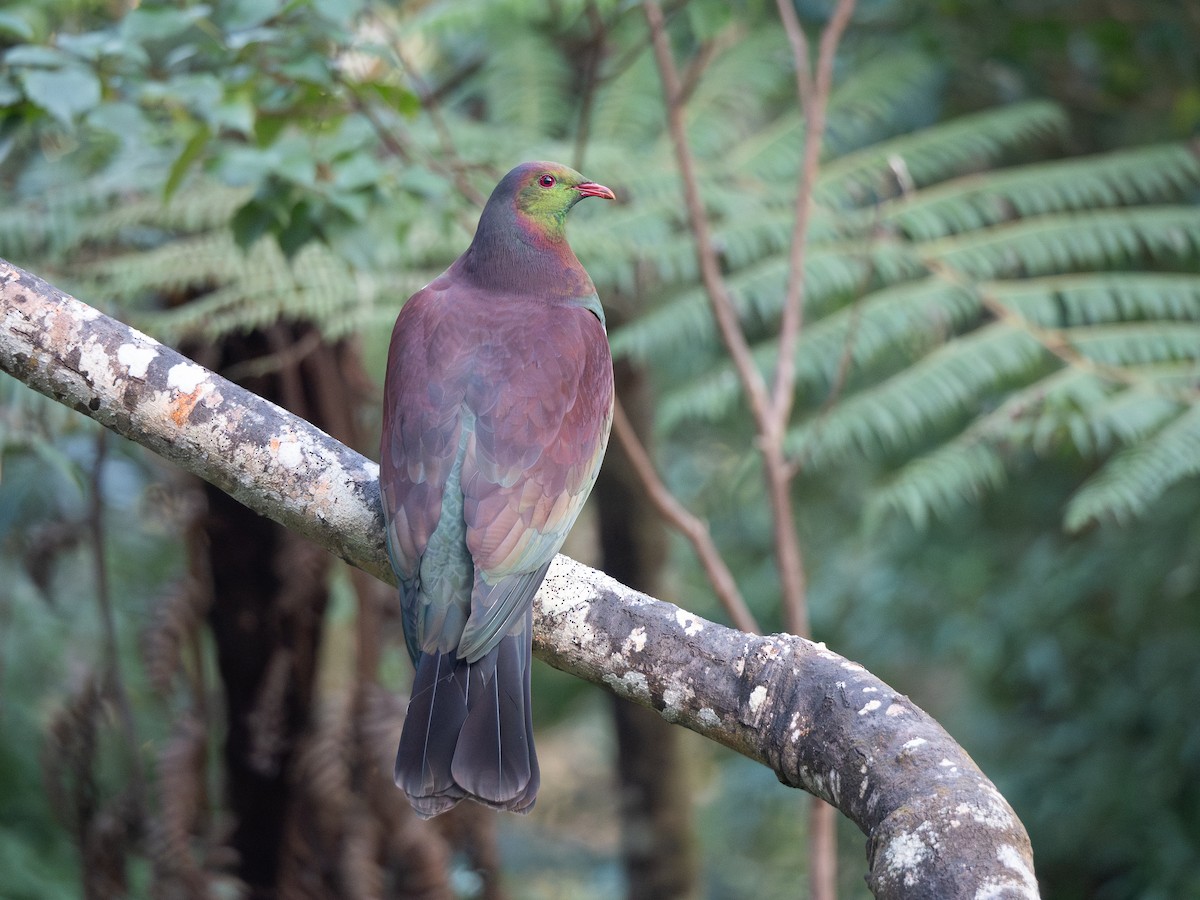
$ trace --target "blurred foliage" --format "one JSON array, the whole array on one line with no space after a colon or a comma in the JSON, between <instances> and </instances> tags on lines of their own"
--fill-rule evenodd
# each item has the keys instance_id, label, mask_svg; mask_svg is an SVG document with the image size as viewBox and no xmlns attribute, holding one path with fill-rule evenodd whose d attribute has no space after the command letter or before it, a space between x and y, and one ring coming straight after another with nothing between
<instances>
[{"instance_id":1,"label":"blurred foliage","mask_svg":"<svg viewBox=\"0 0 1200 900\"><path fill-rule=\"evenodd\" d=\"M796 357L798 407L793 432L816 632L936 712L1009 796L1030 829L1047 898L1175 896L1198 892L1200 726L1184 714L1200 688L1200 554L1195 527L1200 430L1200 166L1195 145L1197 24L1182 4L1040 3L912 2L863 2L840 55L806 273L806 324ZM511 162L558 157L617 189L619 208L579 211L572 240L608 303L629 323L612 334L614 350L650 367L659 391L659 458L675 491L710 524L764 623L775 614L768 531L736 379L720 348L696 269L640 9L618 0L403 5L245 0L189 5L150 1L116 13L103 3L10 3L0 19L0 253L169 341L209 341L286 317L317 322L328 337L358 334L377 363L397 305L466 246L478 201ZM672 8L671 35L692 79L686 120L724 269L761 366L771 367L802 140L786 43L768 5L697 0ZM97 636L39 597L28 563L30 523L79 519L89 471L77 417L0 382L2 559L17 589L0 603L0 714L16 723L0 745L21 777L0 825L21 842L0 841L5 893L72 883L66 849L36 784L38 734L88 679L63 672ZM755 884L713 866L711 896L785 896L798 839L741 763L723 762L701 831L711 852L753 860ZM140 672L131 644L179 565L168 534L109 532L125 673ZM162 473L120 450L128 481L105 498L140 496ZM676 553L680 599L701 608L709 595L682 545ZM129 676L141 730L162 738L168 721ZM55 584L91 583L83 561L55 555ZM818 28L828 4L800 2L801 15Z\"/></svg>"}]
</instances>

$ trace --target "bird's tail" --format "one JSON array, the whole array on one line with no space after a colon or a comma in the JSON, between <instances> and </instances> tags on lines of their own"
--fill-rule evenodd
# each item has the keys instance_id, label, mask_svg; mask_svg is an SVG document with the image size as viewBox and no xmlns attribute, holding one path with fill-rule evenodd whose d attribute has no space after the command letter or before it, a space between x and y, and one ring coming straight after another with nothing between
<instances>
[{"instance_id":1,"label":"bird's tail","mask_svg":"<svg viewBox=\"0 0 1200 900\"><path fill-rule=\"evenodd\" d=\"M461 661L454 652L422 654L417 665L413 690L396 758L395 781L405 792L418 816L426 819L446 811L466 797L494 808L523 813L531 810L541 780L533 740L530 698L531 626L514 635L506 635L495 648L476 662Z\"/></svg>"}]
</instances>

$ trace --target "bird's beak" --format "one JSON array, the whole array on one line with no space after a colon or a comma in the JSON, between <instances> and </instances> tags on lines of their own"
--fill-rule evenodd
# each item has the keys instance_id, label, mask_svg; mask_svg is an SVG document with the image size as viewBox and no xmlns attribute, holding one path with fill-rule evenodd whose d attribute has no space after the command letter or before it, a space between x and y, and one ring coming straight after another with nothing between
<instances>
[{"instance_id":1,"label":"bird's beak","mask_svg":"<svg viewBox=\"0 0 1200 900\"><path fill-rule=\"evenodd\" d=\"M580 193L581 197L596 197L609 200L615 200L615 195L611 189L603 185L591 182L583 182L574 187Z\"/></svg>"}]
</instances>

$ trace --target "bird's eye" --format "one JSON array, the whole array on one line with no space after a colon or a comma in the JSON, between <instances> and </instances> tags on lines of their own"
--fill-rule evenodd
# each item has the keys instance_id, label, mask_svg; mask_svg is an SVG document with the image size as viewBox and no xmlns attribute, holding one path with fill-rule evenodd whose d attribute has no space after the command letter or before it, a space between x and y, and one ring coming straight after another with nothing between
<instances>
[{"instance_id":1,"label":"bird's eye","mask_svg":"<svg viewBox=\"0 0 1200 900\"><path fill-rule=\"evenodd\" d=\"M539 179L538 182L542 187L547 188L554 186L556 184L556 180L554 176L550 174L542 174Z\"/></svg>"}]
</instances>

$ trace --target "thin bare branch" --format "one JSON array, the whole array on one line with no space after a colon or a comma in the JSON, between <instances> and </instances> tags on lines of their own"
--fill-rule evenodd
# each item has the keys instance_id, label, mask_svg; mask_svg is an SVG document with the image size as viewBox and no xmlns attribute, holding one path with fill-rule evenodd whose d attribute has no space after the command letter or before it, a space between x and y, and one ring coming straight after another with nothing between
<instances>
[{"instance_id":1,"label":"thin bare branch","mask_svg":"<svg viewBox=\"0 0 1200 900\"><path fill-rule=\"evenodd\" d=\"M794 63L798 97L801 104L802 113L808 117L813 91L812 73L811 75L807 39L799 22L793 0L777 0L777 6L782 23L791 48Z\"/></svg>"},{"instance_id":2,"label":"thin bare branch","mask_svg":"<svg viewBox=\"0 0 1200 900\"><path fill-rule=\"evenodd\" d=\"M614 413L614 431L651 501L662 517L688 539L697 555L708 579L735 627L745 632L762 633L759 626L744 600L733 576L716 546L706 523L686 509L659 478L653 462L635 432L618 399Z\"/></svg>"},{"instance_id":3,"label":"thin bare branch","mask_svg":"<svg viewBox=\"0 0 1200 900\"><path fill-rule=\"evenodd\" d=\"M452 134L441 113L439 98L430 88L417 68L410 60L403 48L401 39L395 35L391 48L411 81L422 104L422 108L429 117L437 135L442 157L438 162L439 167L450 174L459 190L476 206L481 207L485 205L487 197L476 189L467 177Z\"/></svg>"},{"instance_id":4,"label":"thin bare branch","mask_svg":"<svg viewBox=\"0 0 1200 900\"><path fill-rule=\"evenodd\" d=\"M832 16L821 36L815 81L812 85L800 85L799 90L807 91L808 99L804 103L805 121L805 145L795 204L795 223L790 247L787 289L781 317L778 358L771 391L771 428L768 433L782 440L794 401L794 383L795 347L803 326L805 294L804 272L808 242L808 230L813 208L813 192L817 177L826 122L827 105L832 86L833 66L837 47L854 10L856 0L839 0ZM798 43L793 39L794 61L798 71L807 64L807 46L801 32ZM794 12L787 0L779 0L781 11L786 8L790 14L783 17L790 36L793 29L799 31Z\"/></svg>"},{"instance_id":5,"label":"thin bare branch","mask_svg":"<svg viewBox=\"0 0 1200 900\"><path fill-rule=\"evenodd\" d=\"M666 32L661 7L653 0L642 4L651 34L651 42L664 91L668 128L682 181L689 223L694 236L698 263L703 281L723 341L732 359L756 421L763 424L769 421L770 404L765 381L755 365L750 349L722 275L712 239L711 228L699 191L694 160L686 138L682 102L683 94L679 76Z\"/></svg>"},{"instance_id":6,"label":"thin bare branch","mask_svg":"<svg viewBox=\"0 0 1200 900\"><path fill-rule=\"evenodd\" d=\"M793 468L783 448L787 427L794 400L794 356L804 317L805 287L804 271L807 254L809 225L813 207L813 193L819 167L836 48L853 12L856 0L839 0L820 40L815 79L811 84L798 73L808 62L807 44L790 7L781 11L792 45L805 119L805 146L797 188L795 220L789 256L789 272L780 325L779 350L770 396L770 410L762 431L764 462L774 525L775 548L786 622L795 633L808 635L809 627L803 554L796 528L790 489Z\"/></svg>"}]
</instances>

